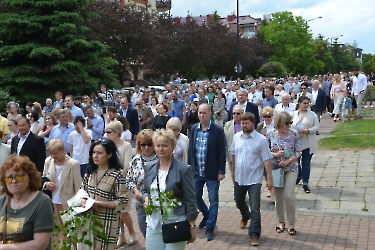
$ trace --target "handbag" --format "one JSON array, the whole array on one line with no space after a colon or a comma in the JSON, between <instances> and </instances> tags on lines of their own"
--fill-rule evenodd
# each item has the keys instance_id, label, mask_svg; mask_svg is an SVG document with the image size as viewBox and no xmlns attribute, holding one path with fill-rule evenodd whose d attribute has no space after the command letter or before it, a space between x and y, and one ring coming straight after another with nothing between
<instances>
[{"instance_id":1,"label":"handbag","mask_svg":"<svg viewBox=\"0 0 375 250\"><path fill-rule=\"evenodd\" d=\"M272 170L273 184L274 187L284 187L284 170L281 166L280 168L274 169Z\"/></svg>"},{"instance_id":2,"label":"handbag","mask_svg":"<svg viewBox=\"0 0 375 250\"><path fill-rule=\"evenodd\" d=\"M6 237L6 232L7 220L7 216L8 200L8 196L6 196L5 203L4 202L5 212L3 221L3 225L2 240L2 244L7 244Z\"/></svg>"},{"instance_id":3,"label":"handbag","mask_svg":"<svg viewBox=\"0 0 375 250\"><path fill-rule=\"evenodd\" d=\"M190 223L186 220L182 221L179 221L171 223L166 223L162 222L162 232L163 242L166 243L172 243L184 241L187 241L191 239ZM159 178L157 173L157 187L160 198L160 193ZM163 212L162 205L160 202L161 211L161 215L163 216Z\"/></svg>"}]
</instances>

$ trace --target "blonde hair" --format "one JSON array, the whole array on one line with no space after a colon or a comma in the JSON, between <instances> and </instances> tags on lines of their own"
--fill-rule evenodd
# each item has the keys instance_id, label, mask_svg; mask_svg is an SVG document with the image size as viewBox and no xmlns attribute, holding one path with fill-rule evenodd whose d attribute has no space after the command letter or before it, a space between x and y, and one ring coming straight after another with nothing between
<instances>
[{"instance_id":1,"label":"blonde hair","mask_svg":"<svg viewBox=\"0 0 375 250\"><path fill-rule=\"evenodd\" d=\"M175 136L172 130L169 130L161 129L155 131L152 139L155 145L157 141L163 141L167 142L171 144L173 149L176 147L177 143L176 137Z\"/></svg>"},{"instance_id":2,"label":"blonde hair","mask_svg":"<svg viewBox=\"0 0 375 250\"><path fill-rule=\"evenodd\" d=\"M63 140L59 139L51 139L48 143L46 148L48 152L51 152L57 150L63 150L65 149Z\"/></svg>"},{"instance_id":3,"label":"blonde hair","mask_svg":"<svg viewBox=\"0 0 375 250\"><path fill-rule=\"evenodd\" d=\"M268 106L264 107L261 111L261 114L262 116L267 115L273 116L274 112L274 109L272 107Z\"/></svg>"},{"instance_id":4,"label":"blonde hair","mask_svg":"<svg viewBox=\"0 0 375 250\"><path fill-rule=\"evenodd\" d=\"M291 122L293 117L288 113L284 111L282 112L281 112L277 115L275 119L274 124L275 129L280 129L284 123Z\"/></svg>"},{"instance_id":5,"label":"blonde hair","mask_svg":"<svg viewBox=\"0 0 375 250\"><path fill-rule=\"evenodd\" d=\"M121 122L119 121L116 121L112 122L106 125L105 129L110 129L118 135L118 137L121 137L123 130L123 126Z\"/></svg>"},{"instance_id":6,"label":"blonde hair","mask_svg":"<svg viewBox=\"0 0 375 250\"><path fill-rule=\"evenodd\" d=\"M171 127L176 128L180 131L181 131L182 127L182 125L180 119L176 117L171 117L173 118L170 118L166 124L166 128L169 129L171 129Z\"/></svg>"}]
</instances>

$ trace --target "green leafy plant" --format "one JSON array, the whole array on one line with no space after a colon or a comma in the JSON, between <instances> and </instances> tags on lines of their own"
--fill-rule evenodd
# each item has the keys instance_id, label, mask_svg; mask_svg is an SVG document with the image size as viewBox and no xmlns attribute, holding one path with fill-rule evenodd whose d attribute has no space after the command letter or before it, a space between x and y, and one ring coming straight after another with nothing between
<instances>
[{"instance_id":1,"label":"green leafy plant","mask_svg":"<svg viewBox=\"0 0 375 250\"><path fill-rule=\"evenodd\" d=\"M102 223L98 218L98 217L87 212L85 213L81 213L76 215L71 219L67 221L63 224L58 223L58 219L55 215L55 224L53 234L53 249L67 250L71 249L73 244L78 243L82 243L91 247L94 243L84 238L90 233L92 233L94 238L100 239L107 244L109 243L107 235L103 232L104 227ZM74 211L72 207L67 210L59 212L61 216L72 213ZM62 234L64 238L62 241L58 239L58 234ZM80 234L78 228L82 229ZM86 225L89 223L88 228Z\"/></svg>"},{"instance_id":2,"label":"green leafy plant","mask_svg":"<svg viewBox=\"0 0 375 250\"><path fill-rule=\"evenodd\" d=\"M168 219L169 212L173 212L174 207L181 206L182 204L181 202L177 200L174 196L174 192L171 190L167 192L159 191L159 196L153 199L152 198L150 193L148 196L148 204L146 208L145 207L145 212L148 216L154 212L159 212L162 208L163 212L162 219L164 220ZM154 188L150 190L153 192L157 192L158 191Z\"/></svg>"}]
</instances>

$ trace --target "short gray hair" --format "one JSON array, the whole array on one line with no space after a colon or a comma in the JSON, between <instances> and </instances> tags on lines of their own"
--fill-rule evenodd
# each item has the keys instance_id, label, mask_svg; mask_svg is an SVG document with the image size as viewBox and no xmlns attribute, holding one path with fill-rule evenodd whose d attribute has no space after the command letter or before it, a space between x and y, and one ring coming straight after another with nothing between
<instances>
[{"instance_id":1,"label":"short gray hair","mask_svg":"<svg viewBox=\"0 0 375 250\"><path fill-rule=\"evenodd\" d=\"M236 91L239 92L240 92L248 94L248 91L246 89L242 88L241 88Z\"/></svg>"},{"instance_id":2,"label":"short gray hair","mask_svg":"<svg viewBox=\"0 0 375 250\"><path fill-rule=\"evenodd\" d=\"M168 129L171 129L171 127L176 128L180 131L182 130L182 125L180 119L176 117L173 117L169 119L166 125L167 130Z\"/></svg>"}]
</instances>

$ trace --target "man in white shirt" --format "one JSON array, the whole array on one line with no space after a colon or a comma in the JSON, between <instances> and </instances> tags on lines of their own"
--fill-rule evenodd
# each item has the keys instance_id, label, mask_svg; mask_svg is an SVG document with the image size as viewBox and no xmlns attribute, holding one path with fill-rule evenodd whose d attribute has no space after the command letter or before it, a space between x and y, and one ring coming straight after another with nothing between
<instances>
[{"instance_id":1,"label":"man in white shirt","mask_svg":"<svg viewBox=\"0 0 375 250\"><path fill-rule=\"evenodd\" d=\"M296 106L295 104L290 102L290 95L286 93L284 93L281 98L281 103L280 103L275 106L274 113L274 117L276 117L280 112L284 111L290 114L291 112L296 110Z\"/></svg>"},{"instance_id":2,"label":"man in white shirt","mask_svg":"<svg viewBox=\"0 0 375 250\"><path fill-rule=\"evenodd\" d=\"M262 102L262 98L263 100L261 93L257 92L256 91L256 85L251 85L249 89L248 100L248 101L253 103L259 107L257 108L259 108Z\"/></svg>"},{"instance_id":3,"label":"man in white shirt","mask_svg":"<svg viewBox=\"0 0 375 250\"><path fill-rule=\"evenodd\" d=\"M242 218L240 222L240 228L242 229L246 228L248 220L251 219L249 228L248 229L248 234L251 240L251 245L255 246L259 245L259 240L261 232L260 196L264 167L267 173L267 187L271 190L273 186L272 172L270 159L273 158L269 148L269 144L266 138L255 130L255 116L251 113L245 113L241 115L241 125L242 131L234 135L230 151L232 156L233 168L233 174L235 181L234 189L236 206L240 210ZM246 193L248 193L249 199L250 210L245 201Z\"/></svg>"},{"instance_id":4,"label":"man in white shirt","mask_svg":"<svg viewBox=\"0 0 375 250\"><path fill-rule=\"evenodd\" d=\"M358 69L354 69L352 73L354 75L352 79L353 81L353 85L351 93L353 97L354 96L357 103L357 114L355 118L356 119L361 119L363 118L362 113L362 102L364 98L367 86L367 78L364 74L360 73Z\"/></svg>"},{"instance_id":5,"label":"man in white shirt","mask_svg":"<svg viewBox=\"0 0 375 250\"><path fill-rule=\"evenodd\" d=\"M70 154L74 160L78 161L80 164L81 177L83 178L86 172L87 167L89 162L89 152L91 144L92 131L84 128L85 126L85 119L81 116L75 117L73 122L75 127L75 131L71 132L68 137L68 142L70 145Z\"/></svg>"},{"instance_id":6,"label":"man in white shirt","mask_svg":"<svg viewBox=\"0 0 375 250\"><path fill-rule=\"evenodd\" d=\"M236 94L233 90L232 92L232 86L228 84L227 87L226 94L225 92L226 104L226 109L228 112L232 104L234 99L236 99Z\"/></svg>"}]
</instances>

